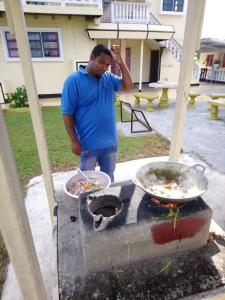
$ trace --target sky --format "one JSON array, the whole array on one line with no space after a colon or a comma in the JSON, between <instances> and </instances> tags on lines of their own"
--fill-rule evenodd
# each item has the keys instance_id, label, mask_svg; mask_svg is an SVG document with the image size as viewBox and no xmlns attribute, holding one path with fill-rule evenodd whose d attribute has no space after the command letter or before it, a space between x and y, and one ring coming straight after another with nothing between
<instances>
[{"instance_id":1,"label":"sky","mask_svg":"<svg viewBox=\"0 0 225 300\"><path fill-rule=\"evenodd\" d=\"M224 39L225 41L225 0L206 0L205 14L204 16L201 39L202 38L206 38L208 37L213 38Z\"/></svg>"}]
</instances>

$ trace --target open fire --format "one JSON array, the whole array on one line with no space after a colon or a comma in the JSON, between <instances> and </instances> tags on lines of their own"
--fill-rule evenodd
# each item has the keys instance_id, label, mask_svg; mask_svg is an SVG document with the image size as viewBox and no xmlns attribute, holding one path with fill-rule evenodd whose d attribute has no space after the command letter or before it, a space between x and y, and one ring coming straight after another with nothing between
<instances>
[{"instance_id":1,"label":"open fire","mask_svg":"<svg viewBox=\"0 0 225 300\"><path fill-rule=\"evenodd\" d=\"M151 200L154 204L155 205L162 206L167 208L171 208L173 209L178 207L180 205L173 203L164 203L157 199L153 198L151 198Z\"/></svg>"}]
</instances>

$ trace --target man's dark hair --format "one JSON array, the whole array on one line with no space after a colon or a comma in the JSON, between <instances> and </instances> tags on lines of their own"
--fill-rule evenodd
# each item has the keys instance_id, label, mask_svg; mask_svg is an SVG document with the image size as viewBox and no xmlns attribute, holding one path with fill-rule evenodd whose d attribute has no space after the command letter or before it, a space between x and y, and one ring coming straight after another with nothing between
<instances>
[{"instance_id":1,"label":"man's dark hair","mask_svg":"<svg viewBox=\"0 0 225 300\"><path fill-rule=\"evenodd\" d=\"M99 44L97 45L93 48L92 53L95 59L96 57L101 55L101 53L103 53L110 56L112 59L112 54L110 50L105 46L103 44Z\"/></svg>"}]
</instances>

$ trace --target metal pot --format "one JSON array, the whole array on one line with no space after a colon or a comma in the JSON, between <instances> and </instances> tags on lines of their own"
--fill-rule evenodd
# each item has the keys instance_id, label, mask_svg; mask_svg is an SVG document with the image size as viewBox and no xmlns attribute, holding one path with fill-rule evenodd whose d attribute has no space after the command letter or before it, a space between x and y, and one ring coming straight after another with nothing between
<instances>
[{"instance_id":1,"label":"metal pot","mask_svg":"<svg viewBox=\"0 0 225 300\"><path fill-rule=\"evenodd\" d=\"M171 162L154 162L146 164L138 169L133 180L133 182L147 193L153 197L163 202L168 203L183 203L188 202L196 198L202 194L206 191L208 186L208 182L206 176L204 175L205 167L198 164L192 166L188 166L183 164ZM171 188L171 183L177 187L176 189Z\"/></svg>"}]
</instances>

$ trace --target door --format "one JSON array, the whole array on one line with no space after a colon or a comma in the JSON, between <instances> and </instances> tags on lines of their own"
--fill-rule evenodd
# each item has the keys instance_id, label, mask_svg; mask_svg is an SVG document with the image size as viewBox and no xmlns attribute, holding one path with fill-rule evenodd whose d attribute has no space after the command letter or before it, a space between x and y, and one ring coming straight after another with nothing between
<instances>
[{"instance_id":1,"label":"door","mask_svg":"<svg viewBox=\"0 0 225 300\"><path fill-rule=\"evenodd\" d=\"M151 55L150 72L150 82L157 82L159 79L159 67L160 55L159 50L153 50L151 51Z\"/></svg>"}]
</instances>

